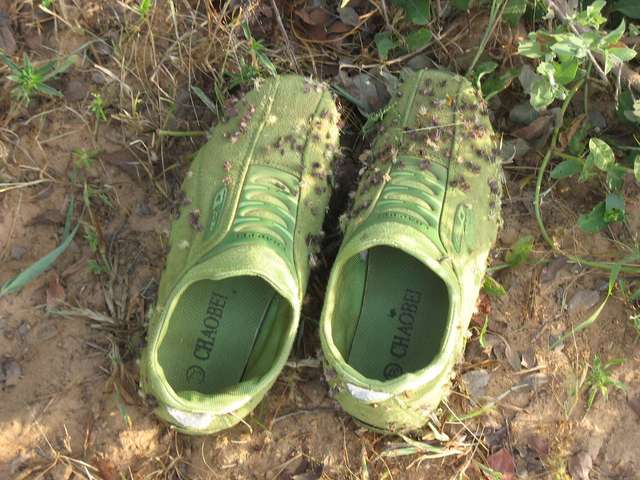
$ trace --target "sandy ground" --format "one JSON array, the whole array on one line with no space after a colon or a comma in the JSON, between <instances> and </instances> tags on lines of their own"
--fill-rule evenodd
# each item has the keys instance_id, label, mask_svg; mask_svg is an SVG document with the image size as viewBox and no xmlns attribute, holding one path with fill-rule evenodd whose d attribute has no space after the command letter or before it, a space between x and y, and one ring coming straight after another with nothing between
<instances>
[{"instance_id":1,"label":"sandy ground","mask_svg":"<svg viewBox=\"0 0 640 480\"><path fill-rule=\"evenodd\" d=\"M39 182L0 195L0 284L60 244L66 209L72 195L81 210L84 181L95 188L92 225L100 225L99 239L113 267L113 273L92 274L87 263L96 258L83 227L55 266L16 294L0 298L0 479L46 479L101 478L105 480L160 478L199 479L217 478L244 479L416 479L483 478L482 465L500 466L507 478L640 479L640 339L629 323L630 310L619 295L610 299L595 325L552 350L553 339L587 317L605 298L607 277L550 255L539 235L532 211L533 187L507 167L507 191L502 208L505 224L490 260L500 264L508 248L524 235L534 235L537 247L527 264L495 274L508 293L500 298L482 296L452 396L434 417L432 425L411 437L439 447L448 456L432 459L427 451L396 450L412 446L400 437L385 437L361 429L330 397L319 366L316 325L334 243L312 276L300 339L288 366L269 395L245 423L212 437L187 437L158 422L137 390L137 361L166 248L174 194L160 195L143 170L136 170L137 145L124 142L117 122L95 128L75 112L87 105L89 91L101 87L89 73L65 78L58 87L67 89L65 105L43 103L30 111L42 114L16 117L8 128L0 130L1 178ZM605 257L618 246L608 234L584 235L575 227L576 212L585 209L585 197L559 187L546 196L544 207L553 237L565 248ZM590 409L586 409L588 368L597 353L603 360L624 359L624 363L612 369L612 378L625 383L625 390L610 389L608 402L599 395ZM176 177L183 174L198 143L185 139L169 142L162 158L174 156ZM640 208L640 190L630 182L629 225L638 232ZM101 151L91 166L77 176L75 148ZM62 36L62 49L69 51L83 39ZM536 161L531 157L515 162L526 168ZM488 330L480 343L479 332L488 317Z\"/></svg>"},{"instance_id":2,"label":"sandy ground","mask_svg":"<svg viewBox=\"0 0 640 480\"><path fill-rule=\"evenodd\" d=\"M3 374L0 408L0 478L33 478L46 470L52 479L68 478L72 471L81 477L128 478L296 478L360 478L365 470L375 479L386 473L392 478L449 478L469 460L468 476L479 478L474 462L505 447L513 453L521 478L551 478L550 473L573 455L585 451L593 461L592 478L638 478L640 434L637 400L640 396L640 360L637 337L628 324L628 312L620 299L610 299L596 325L555 351L549 348L550 339L581 319L603 299L607 279L537 251L532 263L497 275L509 294L499 299L486 299L480 309L490 317L483 349L476 334L470 342L460 372L468 380L477 372L489 383L469 397L462 381L440 418L444 422L453 411L458 417L500 398L487 414L472 420L445 423L442 428L452 439L464 437L476 452L445 459L416 461L420 454L390 459L380 455L395 440L362 431L329 396L317 362L299 363L286 369L272 392L246 423L222 434L203 438L187 438L158 423L136 393L136 359L144 326L144 313L152 298L147 294L161 267L170 216L167 206L144 183L102 160L95 163L87 177L109 186L108 194L116 206L104 216L104 236L109 239L120 274L109 288L86 268L92 252L80 233L54 267L19 293L0 299L0 346ZM3 259L2 282L36 260L58 244L70 189L56 180L3 194L0 206L0 237ZM11 149L11 164L25 169L46 165L50 172L61 174L69 169L73 150L91 143L91 136L73 114L60 110L19 129L20 148ZM614 377L629 386L625 391L612 390L606 403L599 397L587 412L584 389L574 393L587 364L597 352L604 359L623 358L625 363L614 370ZM531 192L505 198L505 227L492 257L499 259L505 248L525 234L537 234L529 208ZM122 364L114 369L109 362L111 332L103 322L78 315L79 309L115 320L119 311L133 325L129 345L120 344ZM308 360L315 360L318 344L312 327L317 317L317 300L311 297L305 323ZM578 238L606 251L609 242L604 237ZM97 147L108 152L120 148L101 139ZM315 274L310 297L327 272L321 271ZM476 333L486 314L475 317ZM76 308L64 316L51 312ZM578 232L562 229L569 238ZM119 401L113 385L119 385Z\"/></svg>"}]
</instances>

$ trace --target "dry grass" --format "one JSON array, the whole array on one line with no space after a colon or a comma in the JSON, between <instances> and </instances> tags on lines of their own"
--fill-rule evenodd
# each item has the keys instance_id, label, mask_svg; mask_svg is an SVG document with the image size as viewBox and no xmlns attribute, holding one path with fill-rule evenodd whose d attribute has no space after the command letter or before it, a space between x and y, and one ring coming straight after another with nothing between
<instances>
[{"instance_id":1,"label":"dry grass","mask_svg":"<svg viewBox=\"0 0 640 480\"><path fill-rule=\"evenodd\" d=\"M383 26L402 35L407 29L407 22L384 0L361 1L359 23L326 38L302 23L298 14L306 5L306 1L257 1L169 0L150 2L149 11L141 12L142 1L128 0L92 2L81 0L55 0L49 8L36 0L12 2L15 23L21 25L24 35L37 44L47 32L64 51L53 51L45 45L34 46L33 63L75 54L80 57L70 74L101 94L109 118L106 123L97 121L86 100L79 109L70 109L62 100L39 97L28 106L13 104L8 98L8 82L0 82L0 153L0 193L53 183L85 200L79 214L84 225L97 236L96 258L104 260L105 272L98 277L104 295L102 312L79 305L61 306L53 314L85 318L100 335L90 347L104 355L105 388L116 396L124 422L128 422L127 406L144 404L137 391L136 360L143 342L147 310L153 302L153 283L133 294L125 273L135 261L143 262L138 246L129 244L126 232L106 238L102 233L111 208L119 209L118 199L109 189L80 172L80 177L70 181L67 172L55 171L32 159L27 163L18 163L15 152L22 152L21 158L32 158L16 129L35 124L60 109L69 109L91 134L94 149L98 138L107 131L111 140L136 157L142 181L160 198L168 216L177 203L177 191L185 165L205 139L210 126L223 118L226 100L247 90L269 73L268 58L278 72L293 72L331 82L341 73L351 75L363 73L374 77L397 72L408 65L438 65L463 74L476 54L468 48L482 36L487 22L487 12L480 10L445 21L436 18L429 26L435 38L426 48L385 61L379 60L372 38ZM482 425L474 418L498 407L512 392L484 405L475 404L458 384L453 396L426 428L410 437L386 438L358 431L357 459L348 453L345 427L342 457L341 478L396 478L393 473L416 470L430 462L453 479L476 478L489 453ZM343 149L349 159L338 177L339 188L330 215L326 247L310 282L309 297L295 355L314 362L318 346L315 329L328 270L339 243L337 212L343 210L357 170L356 160L364 145L360 132L364 121L352 104L342 101L345 137ZM86 452L73 452L67 445L54 445L44 436L41 461L21 473L20 478L44 478L59 465L68 465L80 478L109 478L110 462L89 458ZM185 479L195 441L170 430L166 435L164 452L137 465L144 476L130 470L126 478ZM287 418L308 413L304 410L283 412L279 406L291 402L298 384L305 381L308 369L318 369L319 364L291 364L279 382L275 410L251 424L266 431ZM517 31L500 24L488 42L486 51L501 65L513 65ZM290 463L305 458L308 463L321 465L323 460L301 452L269 471L277 479ZM512 167L512 182L523 191L535 166ZM564 201L558 201L553 210L562 223L576 215ZM203 453L205 468L201 474L224 478L224 473L207 464ZM43 152L51 140L36 135L36 142ZM108 208L97 198L100 191L114 202ZM548 468L562 470L562 460L551 460ZM86 201L86 185L93 185L94 196ZM242 24L250 29L254 38L246 38ZM0 78L6 74L6 67L0 66ZM576 239L575 251L582 250Z\"/></svg>"}]
</instances>

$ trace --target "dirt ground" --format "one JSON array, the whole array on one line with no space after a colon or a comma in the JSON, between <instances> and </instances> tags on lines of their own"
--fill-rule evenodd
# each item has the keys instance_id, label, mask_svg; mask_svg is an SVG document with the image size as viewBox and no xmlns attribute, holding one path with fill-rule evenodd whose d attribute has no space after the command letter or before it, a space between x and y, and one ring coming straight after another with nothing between
<instances>
[{"instance_id":1,"label":"dirt ground","mask_svg":"<svg viewBox=\"0 0 640 480\"><path fill-rule=\"evenodd\" d=\"M134 77L147 69L145 56L163 54L129 50L123 42L118 56L98 51L79 59L74 68L53 83L65 94L63 100L38 98L18 114L10 108L9 85L0 78L0 181L17 186L0 194L0 285L60 244L69 199L77 198L76 212L84 226L54 266L17 293L0 298L0 479L247 479L407 479L492 478L484 466L503 472L502 478L640 479L640 354L638 333L630 325L631 308L618 293L610 299L594 325L552 349L553 340L590 315L606 297L607 276L554 255L543 243L533 213L533 181L522 181L540 158L532 153L505 165L504 225L490 262L499 265L510 246L526 234L535 237L534 253L524 265L494 274L507 292L503 297L481 296L463 363L459 365L453 394L423 430L408 437L384 436L361 429L329 395L321 370L316 327L329 268L339 242L335 224L353 179L362 142L347 141L343 178L327 222L325 249L311 280L300 335L290 362L271 392L244 424L214 436L188 437L157 421L137 387L137 359L143 343L147 312L153 304L176 200L176 187L202 137L157 137L157 129L197 129L212 119L188 94L176 103L172 124L158 122L151 98L176 93L151 92L119 72L120 67ZM116 20L91 1L82 13L72 13L73 2L59 2L55 22L27 8L30 2L8 2L19 47L47 59L52 50L66 55L92 40L91 28L118 46ZM619 256L619 240L640 231L640 189L630 181L627 230L586 236L574 224L589 197L588 189L569 191L562 183L547 192L542 208L552 236L565 250L606 259ZM608 400L598 396L588 409L586 376L596 354L604 361L623 359L624 363L611 369L612 378L625 383L626 389L610 388ZM91 92L102 91L113 119L96 125L87 112ZM99 152L90 166L78 168L78 148ZM112 271L95 273L88 265L94 259L107 258ZM510 127L497 106L496 129L507 135ZM353 110L343 104L347 130L354 136ZM122 104L122 98L136 98L134 88L140 89L140 104ZM150 48L141 26L139 48ZM87 185L91 185L91 209L86 211ZM128 52L133 66L117 64ZM166 16L157 14L153 21L171 23Z\"/></svg>"}]
</instances>

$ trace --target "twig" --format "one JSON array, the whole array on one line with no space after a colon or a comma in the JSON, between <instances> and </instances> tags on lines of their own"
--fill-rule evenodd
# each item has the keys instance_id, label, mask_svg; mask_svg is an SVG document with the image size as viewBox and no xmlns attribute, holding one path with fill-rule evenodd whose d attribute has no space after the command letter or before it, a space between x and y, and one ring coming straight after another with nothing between
<instances>
[{"instance_id":1,"label":"twig","mask_svg":"<svg viewBox=\"0 0 640 480\"><path fill-rule=\"evenodd\" d=\"M382 11L385 22L385 24L387 28L387 30L391 31L392 30L392 26L389 21L388 12L385 0L381 0Z\"/></svg>"},{"instance_id":2,"label":"twig","mask_svg":"<svg viewBox=\"0 0 640 480\"><path fill-rule=\"evenodd\" d=\"M297 72L299 72L299 67L288 37L288 35L285 28L275 0L271 0L272 9L274 10L279 27L284 38L286 47L291 60Z\"/></svg>"},{"instance_id":3,"label":"twig","mask_svg":"<svg viewBox=\"0 0 640 480\"><path fill-rule=\"evenodd\" d=\"M183 137L200 136L205 136L209 133L206 131L196 131L198 130L190 131L177 131L165 130L160 129L157 132L159 136Z\"/></svg>"}]
</instances>

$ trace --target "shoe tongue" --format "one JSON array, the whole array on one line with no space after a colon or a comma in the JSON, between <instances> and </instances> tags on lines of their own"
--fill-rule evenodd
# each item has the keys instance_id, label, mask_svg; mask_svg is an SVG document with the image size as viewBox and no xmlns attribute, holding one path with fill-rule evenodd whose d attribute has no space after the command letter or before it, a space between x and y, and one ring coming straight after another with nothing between
<instances>
[{"instance_id":1,"label":"shoe tongue","mask_svg":"<svg viewBox=\"0 0 640 480\"><path fill-rule=\"evenodd\" d=\"M191 283L197 279L208 278L219 280L232 277L245 276L258 276L267 281L277 292L294 306L300 303L299 283L290 262L285 259L278 251L261 242L247 242L243 243L232 243L227 246L223 246L221 250L214 251L210 256L192 268L185 277L184 281Z\"/></svg>"}]
</instances>

